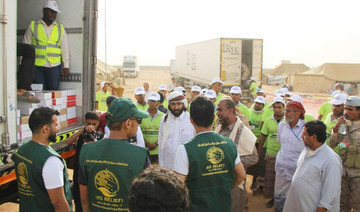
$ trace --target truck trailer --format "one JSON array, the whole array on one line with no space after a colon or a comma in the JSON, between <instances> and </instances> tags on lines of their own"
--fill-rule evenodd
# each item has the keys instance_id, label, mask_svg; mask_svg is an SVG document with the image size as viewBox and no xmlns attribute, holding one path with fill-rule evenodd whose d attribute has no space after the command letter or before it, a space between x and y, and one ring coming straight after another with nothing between
<instances>
[{"instance_id":1,"label":"truck trailer","mask_svg":"<svg viewBox=\"0 0 360 212\"><path fill-rule=\"evenodd\" d=\"M84 114L89 111L93 111L95 107L95 83L96 63L97 59L96 55L97 17L97 0L62 0L57 2L61 13L58 13L56 22L63 24L68 36L69 47L70 51L70 76L61 78L59 92L44 92L42 96L48 96L49 98L62 97L54 99L47 99L46 103L56 108L56 104L61 101L60 107L69 107L63 116L65 124L57 135L56 142L50 144L67 162L71 169L70 159L75 155L74 145L67 146L66 140L78 130L84 127L83 122ZM20 112L20 102L17 101L17 75L18 59L16 51L17 42L22 42L24 34L31 21L36 21L42 18L42 12L44 1L34 0L0 0L0 20L1 24L0 29L0 63L2 67L0 70L0 85L2 92L0 92L0 130L1 136L0 189L0 204L9 201L13 201L17 199L17 186L14 165L12 158L18 147L30 140L32 136L23 136L26 134L19 132L26 129L26 124L21 128L20 123L27 120L21 113L29 111L24 107ZM35 104L27 104L32 107ZM65 117L71 117L71 121Z\"/></svg>"},{"instance_id":2,"label":"truck trailer","mask_svg":"<svg viewBox=\"0 0 360 212\"><path fill-rule=\"evenodd\" d=\"M136 78L139 74L139 66L137 56L124 56L123 59L123 70L125 77L132 77Z\"/></svg>"},{"instance_id":3,"label":"truck trailer","mask_svg":"<svg viewBox=\"0 0 360 212\"><path fill-rule=\"evenodd\" d=\"M191 87L195 85L205 88L209 87L213 78L218 76L223 82L223 92L228 92L232 86L240 86L244 89L249 87L249 82L250 77L254 77L257 82L261 82L262 72L262 61L263 39L225 38L218 38L216 39L193 43L176 47L175 70L178 81L185 87Z\"/></svg>"}]
</instances>

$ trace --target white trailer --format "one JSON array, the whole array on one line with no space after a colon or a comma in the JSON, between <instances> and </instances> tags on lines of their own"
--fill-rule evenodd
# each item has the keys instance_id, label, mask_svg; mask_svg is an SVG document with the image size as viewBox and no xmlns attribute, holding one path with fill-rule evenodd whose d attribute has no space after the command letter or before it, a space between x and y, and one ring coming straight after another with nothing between
<instances>
[{"instance_id":1,"label":"white trailer","mask_svg":"<svg viewBox=\"0 0 360 212\"><path fill-rule=\"evenodd\" d=\"M139 66L137 56L124 56L123 59L123 69L125 77L137 77L139 74Z\"/></svg>"},{"instance_id":2,"label":"white trailer","mask_svg":"<svg viewBox=\"0 0 360 212\"><path fill-rule=\"evenodd\" d=\"M221 38L209 40L176 47L176 56L175 67L177 79L186 87L190 87L194 85L198 85L202 87L209 87L211 82L214 77L219 77L223 82L223 88L226 93L231 86L241 86L246 89L246 83L252 75L257 81L261 82L262 64L262 39Z\"/></svg>"}]
</instances>

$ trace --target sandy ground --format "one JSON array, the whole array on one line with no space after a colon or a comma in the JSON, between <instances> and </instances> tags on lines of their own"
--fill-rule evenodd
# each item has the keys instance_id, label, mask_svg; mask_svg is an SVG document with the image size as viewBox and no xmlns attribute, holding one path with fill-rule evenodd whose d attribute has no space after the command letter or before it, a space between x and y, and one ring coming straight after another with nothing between
<instances>
[{"instance_id":1,"label":"sandy ground","mask_svg":"<svg viewBox=\"0 0 360 212\"><path fill-rule=\"evenodd\" d=\"M134 88L142 86L144 82L148 82L150 86L150 91L157 91L159 85L163 84L167 84L171 82L171 76L169 71L163 70L152 70L140 71L140 75L136 78L126 78L124 87L123 96L135 100L134 95ZM321 104L322 103L331 99L331 94L322 94L316 93L312 94L298 93L295 92L303 97L306 112L312 115L316 118L318 114L316 114ZM252 176L247 176L247 189L249 193L249 211L254 212L268 212L273 211L273 208L269 209L264 206L270 200L265 198L263 194L252 196L252 191L251 193L250 187L252 180ZM14 212L18 211L18 204L12 203L6 203L0 206L0 212ZM267 97L266 97L268 101L271 101L274 95L273 94L280 86L268 86L264 85L263 88L266 92ZM71 177L72 175L72 170L69 170Z\"/></svg>"}]
</instances>

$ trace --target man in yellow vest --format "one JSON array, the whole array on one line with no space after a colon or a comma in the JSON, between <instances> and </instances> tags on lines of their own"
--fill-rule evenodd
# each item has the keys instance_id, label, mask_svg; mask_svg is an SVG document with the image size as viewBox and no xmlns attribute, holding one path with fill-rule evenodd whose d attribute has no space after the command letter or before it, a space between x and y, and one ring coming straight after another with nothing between
<instances>
[{"instance_id":1,"label":"man in yellow vest","mask_svg":"<svg viewBox=\"0 0 360 212\"><path fill-rule=\"evenodd\" d=\"M25 33L23 43L33 45L35 49L35 83L43 84L43 90L58 90L59 87L60 75L67 77L69 76L69 52L67 36L63 25L55 22L57 15L60 11L55 0L47 0L43 7L43 16L41 20L37 21L32 21ZM61 62L63 62L63 68L61 71Z\"/></svg>"}]
</instances>

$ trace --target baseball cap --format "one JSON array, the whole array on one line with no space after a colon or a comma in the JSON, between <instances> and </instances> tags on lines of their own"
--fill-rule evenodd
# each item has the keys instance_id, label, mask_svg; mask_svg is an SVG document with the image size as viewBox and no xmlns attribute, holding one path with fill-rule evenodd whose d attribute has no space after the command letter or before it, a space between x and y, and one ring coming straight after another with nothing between
<instances>
[{"instance_id":1,"label":"baseball cap","mask_svg":"<svg viewBox=\"0 0 360 212\"><path fill-rule=\"evenodd\" d=\"M301 96L296 94L293 95L289 98L287 99L290 100L300 102L302 105L303 103L303 101Z\"/></svg>"},{"instance_id":2,"label":"baseball cap","mask_svg":"<svg viewBox=\"0 0 360 212\"><path fill-rule=\"evenodd\" d=\"M279 89L281 90L279 91L281 91L283 96L288 95L292 95L288 89L289 88L284 87Z\"/></svg>"},{"instance_id":3,"label":"baseball cap","mask_svg":"<svg viewBox=\"0 0 360 212\"><path fill-rule=\"evenodd\" d=\"M266 99L262 96L257 96L255 100L253 101L258 103L265 104L266 103Z\"/></svg>"},{"instance_id":4,"label":"baseball cap","mask_svg":"<svg viewBox=\"0 0 360 212\"><path fill-rule=\"evenodd\" d=\"M255 81L255 78L254 77L250 77L250 80Z\"/></svg>"},{"instance_id":5,"label":"baseball cap","mask_svg":"<svg viewBox=\"0 0 360 212\"><path fill-rule=\"evenodd\" d=\"M191 91L195 91L200 92L201 90L202 89L198 86L193 86L191 89Z\"/></svg>"},{"instance_id":6,"label":"baseball cap","mask_svg":"<svg viewBox=\"0 0 360 212\"><path fill-rule=\"evenodd\" d=\"M210 89L206 91L205 96L210 99L218 98L217 97L216 92L214 90Z\"/></svg>"},{"instance_id":7,"label":"baseball cap","mask_svg":"<svg viewBox=\"0 0 360 212\"><path fill-rule=\"evenodd\" d=\"M264 93L266 92L259 87L257 87L257 93Z\"/></svg>"},{"instance_id":8,"label":"baseball cap","mask_svg":"<svg viewBox=\"0 0 360 212\"><path fill-rule=\"evenodd\" d=\"M137 87L137 89L136 87L134 91L135 95L140 95L145 94L145 91L143 87Z\"/></svg>"},{"instance_id":9,"label":"baseball cap","mask_svg":"<svg viewBox=\"0 0 360 212\"><path fill-rule=\"evenodd\" d=\"M345 104L349 106L360 106L360 97L355 96L351 96L346 100Z\"/></svg>"},{"instance_id":10,"label":"baseball cap","mask_svg":"<svg viewBox=\"0 0 360 212\"><path fill-rule=\"evenodd\" d=\"M44 3L43 8L48 8L56 12L61 13L61 11L60 11L56 2L57 1L52 0L48 0Z\"/></svg>"},{"instance_id":11,"label":"baseball cap","mask_svg":"<svg viewBox=\"0 0 360 212\"><path fill-rule=\"evenodd\" d=\"M101 90L103 88L106 83L107 85L107 82L106 81L102 81L100 84Z\"/></svg>"},{"instance_id":12,"label":"baseball cap","mask_svg":"<svg viewBox=\"0 0 360 212\"><path fill-rule=\"evenodd\" d=\"M167 91L167 89L166 85L162 84L164 85L160 85L158 89L160 91Z\"/></svg>"},{"instance_id":13,"label":"baseball cap","mask_svg":"<svg viewBox=\"0 0 360 212\"><path fill-rule=\"evenodd\" d=\"M180 92L184 95L186 95L186 91L184 87L180 86L177 87L173 90L176 91Z\"/></svg>"},{"instance_id":14,"label":"baseball cap","mask_svg":"<svg viewBox=\"0 0 360 212\"><path fill-rule=\"evenodd\" d=\"M219 77L216 77L212 79L211 85L218 82L222 84L223 83L220 79Z\"/></svg>"},{"instance_id":15,"label":"baseball cap","mask_svg":"<svg viewBox=\"0 0 360 212\"><path fill-rule=\"evenodd\" d=\"M335 96L336 95L342 93L340 90L336 90L331 93L331 94L334 98Z\"/></svg>"},{"instance_id":16,"label":"baseball cap","mask_svg":"<svg viewBox=\"0 0 360 212\"><path fill-rule=\"evenodd\" d=\"M116 99L112 101L108 109L106 116L107 121L111 124L113 123L120 122L124 121L131 117L142 118L146 118L150 115L146 112L138 109L133 102L128 98L122 97Z\"/></svg>"},{"instance_id":17,"label":"baseball cap","mask_svg":"<svg viewBox=\"0 0 360 212\"><path fill-rule=\"evenodd\" d=\"M236 94L241 94L242 91L240 87L238 86L233 86L230 91L229 93Z\"/></svg>"},{"instance_id":18,"label":"baseball cap","mask_svg":"<svg viewBox=\"0 0 360 212\"><path fill-rule=\"evenodd\" d=\"M282 103L285 107L285 102L282 97L278 96L275 96L273 100L273 102L270 107L272 107L274 103Z\"/></svg>"},{"instance_id":19,"label":"baseball cap","mask_svg":"<svg viewBox=\"0 0 360 212\"><path fill-rule=\"evenodd\" d=\"M346 95L342 93L338 93L338 95L337 93L329 103L333 105L339 105L344 104L347 98L347 96Z\"/></svg>"},{"instance_id":20,"label":"baseball cap","mask_svg":"<svg viewBox=\"0 0 360 212\"><path fill-rule=\"evenodd\" d=\"M152 92L149 97L148 100L159 101L160 101L160 95L156 92Z\"/></svg>"},{"instance_id":21,"label":"baseball cap","mask_svg":"<svg viewBox=\"0 0 360 212\"><path fill-rule=\"evenodd\" d=\"M205 95L207 90L209 90L205 88L203 89L202 89L200 93L201 95Z\"/></svg>"}]
</instances>

